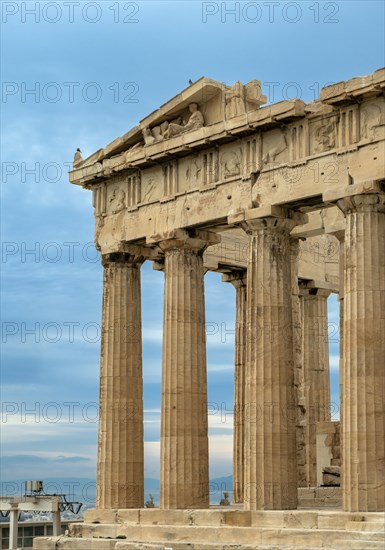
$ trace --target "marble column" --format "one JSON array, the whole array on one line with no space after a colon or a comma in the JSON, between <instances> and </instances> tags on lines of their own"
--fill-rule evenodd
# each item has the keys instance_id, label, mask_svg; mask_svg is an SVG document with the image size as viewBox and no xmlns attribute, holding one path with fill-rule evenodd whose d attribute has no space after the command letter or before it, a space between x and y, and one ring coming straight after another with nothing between
<instances>
[{"instance_id":1,"label":"marble column","mask_svg":"<svg viewBox=\"0 0 385 550\"><path fill-rule=\"evenodd\" d=\"M197 232L192 236L180 230L176 238L165 240L160 243L165 255L164 271L165 277L163 343L161 441L161 471L160 508L168 509L209 508L209 475L208 442L206 350L205 324L204 283L203 252L208 245L217 243L220 239L216 235L205 232Z\"/></svg>"},{"instance_id":2,"label":"marble column","mask_svg":"<svg viewBox=\"0 0 385 550\"><path fill-rule=\"evenodd\" d=\"M297 508L297 478L296 435L297 411L294 386L291 274L290 232L297 222L302 223L307 218L279 207L253 209L246 214L246 220L240 224L250 236L250 246L247 282L247 333L246 368L245 425L246 429L244 506L246 510L277 510Z\"/></svg>"},{"instance_id":3,"label":"marble column","mask_svg":"<svg viewBox=\"0 0 385 550\"><path fill-rule=\"evenodd\" d=\"M374 191L380 187L369 181L365 189L372 187L372 192L367 194L358 194L338 200L337 205L344 213L346 220L345 245L344 315L343 338L343 450L342 464L343 476L343 510L348 511L385 511L385 505L385 239L385 193Z\"/></svg>"},{"instance_id":4,"label":"marble column","mask_svg":"<svg viewBox=\"0 0 385 550\"><path fill-rule=\"evenodd\" d=\"M343 454L342 447L343 449L343 438L342 434L343 428L343 389L344 385L343 376L344 371L343 364L343 347L344 349L343 338L344 312L344 285L345 263L345 231L339 231L334 233L334 236L339 240L339 291L338 295L339 307L339 378L339 386L340 390L339 394L340 398L339 416L340 426L340 454L341 458ZM341 459L341 467L342 465L342 458Z\"/></svg>"},{"instance_id":5,"label":"marble column","mask_svg":"<svg viewBox=\"0 0 385 550\"><path fill-rule=\"evenodd\" d=\"M144 498L144 481L142 359L141 316L141 295L140 270L143 259L126 253L114 253L103 257L104 271L100 385L100 398L97 471L97 508L143 508Z\"/></svg>"},{"instance_id":6,"label":"marble column","mask_svg":"<svg viewBox=\"0 0 385 550\"><path fill-rule=\"evenodd\" d=\"M243 503L244 498L243 494L244 490L244 464L245 460L244 455L245 435L244 409L245 405L245 378L246 356L246 286L247 276L245 270L237 274L223 275L222 281L232 283L236 290L236 320L235 343L235 363L234 386L234 424L233 447L233 502L236 504Z\"/></svg>"},{"instance_id":7,"label":"marble column","mask_svg":"<svg viewBox=\"0 0 385 550\"><path fill-rule=\"evenodd\" d=\"M309 487L317 487L317 453L316 426L317 422L330 421L330 379L328 337L327 299L331 292L328 290L308 287L304 284L300 286L303 324L302 338L303 342L303 359L307 422L306 423L306 480Z\"/></svg>"},{"instance_id":8,"label":"marble column","mask_svg":"<svg viewBox=\"0 0 385 550\"><path fill-rule=\"evenodd\" d=\"M299 285L298 278L300 251L299 238L290 238L291 252L291 278L293 336L294 383L297 412L296 432L297 450L298 487L306 487L306 405L302 351L302 320L301 305L299 293Z\"/></svg>"}]
</instances>

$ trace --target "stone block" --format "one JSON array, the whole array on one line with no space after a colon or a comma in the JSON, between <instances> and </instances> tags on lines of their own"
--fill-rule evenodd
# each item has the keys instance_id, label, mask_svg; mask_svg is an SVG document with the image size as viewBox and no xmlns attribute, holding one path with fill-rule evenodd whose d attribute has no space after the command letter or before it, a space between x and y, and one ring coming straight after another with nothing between
<instances>
[{"instance_id":1,"label":"stone block","mask_svg":"<svg viewBox=\"0 0 385 550\"><path fill-rule=\"evenodd\" d=\"M113 523L116 521L117 511L116 509L89 509L84 512L84 521L91 523L95 522L104 523Z\"/></svg>"},{"instance_id":2,"label":"stone block","mask_svg":"<svg viewBox=\"0 0 385 550\"><path fill-rule=\"evenodd\" d=\"M251 512L247 511L227 511L223 513L223 523L226 525L231 526L250 527L252 523L252 516Z\"/></svg>"},{"instance_id":3,"label":"stone block","mask_svg":"<svg viewBox=\"0 0 385 550\"><path fill-rule=\"evenodd\" d=\"M141 510L137 509L118 509L117 512L116 518L116 522L121 523L131 523L135 524L139 523Z\"/></svg>"},{"instance_id":4,"label":"stone block","mask_svg":"<svg viewBox=\"0 0 385 550\"><path fill-rule=\"evenodd\" d=\"M340 486L341 482L340 467L338 466L330 466L328 467L324 467L323 470L323 485L328 486Z\"/></svg>"}]
</instances>

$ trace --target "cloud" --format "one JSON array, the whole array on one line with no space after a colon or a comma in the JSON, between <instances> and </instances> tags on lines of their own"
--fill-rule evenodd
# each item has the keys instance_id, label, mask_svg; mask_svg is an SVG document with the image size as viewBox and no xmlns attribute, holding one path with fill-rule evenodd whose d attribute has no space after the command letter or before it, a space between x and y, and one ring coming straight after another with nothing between
<instances>
[{"instance_id":1,"label":"cloud","mask_svg":"<svg viewBox=\"0 0 385 550\"><path fill-rule=\"evenodd\" d=\"M102 271L99 257L95 263L86 259L83 248L93 241L94 221L90 192L69 184L67 170L75 149L80 146L85 157L123 134L185 86L189 78L195 79L203 74L229 83L261 78L270 103L282 100L285 83L292 83L294 73L305 99L313 100L315 92L326 82L367 73L381 65L383 7L381 3L368 3L367 15L372 22L368 32L362 29L358 3L341 17L338 25L298 25L295 39L289 41L292 55L282 56L282 41L289 37L293 27L282 19L282 10L276 8L274 25L267 23L268 10L264 12L256 34L254 24L235 23L233 15L224 23L219 12L203 26L200 5L173 6L176 18L156 3L141 3L139 23L128 27L121 21L115 24L112 10L104 10L102 23L93 25L78 19L74 23L34 24L32 15L21 25L20 12L3 28L13 60L4 67L3 79L25 84L30 89L34 83L81 81L76 101L71 103L64 98L57 103L16 95L3 104L3 162L16 163L16 173L2 180L2 237L7 247L2 264L2 321L16 323L17 333L3 342L2 373L2 402L17 405L15 414L10 413L3 429L3 443L9 455L18 459L8 462L8 473L22 477L48 471L61 474L80 470L93 475L96 459L97 423L87 421L78 413L72 423L66 415L58 422L35 422L31 413L23 423L23 406L32 411L36 404L59 403L80 402L79 408L98 401L100 339L93 342L82 333L86 323L101 323ZM209 417L211 462L215 474L231 471L234 371L235 291L232 285L222 283L220 273L207 273L205 279L208 385L209 401L218 413ZM147 472L159 472L159 440L162 363L162 330L164 275L152 270L152 262L146 262L142 268L143 360ZM328 301L330 365L333 400L338 400L339 326L339 303L333 294ZM125 103L123 93L117 102L110 87L131 81L139 84L139 103ZM103 100L95 103L86 102L81 94L82 84L96 80L103 90ZM261 58L255 75L254 53L267 38L273 45L268 59ZM221 43L223 63L218 63L217 44L223 32L226 24L236 39ZM193 35L174 23L188 8ZM49 342L53 327L43 334L48 323L57 323L64 333L56 343ZM312 63L297 67L295 50L303 52L304 41L310 45L305 54ZM181 46L174 52L174 64L167 66L162 62L166 49L177 43ZM343 62L333 68L327 61L337 48ZM62 254L58 261L49 260L55 247L47 248L48 243L56 243ZM153 44L160 27L163 39L155 48L142 48L142 44ZM70 343L66 323L77 323ZM76 243L72 262L66 243ZM39 341L30 332L38 322ZM327 50L320 53L316 46L321 40ZM335 40L324 40L327 32L333 31ZM306 13L309 22L314 13L303 9L303 21ZM353 43L345 38L352 35L360 38ZM60 175L55 182L52 175L55 167ZM109 59L101 68L100 59Z\"/></svg>"}]
</instances>

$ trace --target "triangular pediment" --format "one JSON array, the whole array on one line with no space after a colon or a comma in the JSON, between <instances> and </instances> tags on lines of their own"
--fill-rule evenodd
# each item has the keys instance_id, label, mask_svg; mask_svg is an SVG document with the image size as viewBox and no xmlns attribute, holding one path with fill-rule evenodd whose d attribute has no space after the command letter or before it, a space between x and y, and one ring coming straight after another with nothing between
<instances>
[{"instance_id":1,"label":"triangular pediment","mask_svg":"<svg viewBox=\"0 0 385 550\"><path fill-rule=\"evenodd\" d=\"M140 147L163 141L175 136L185 134L191 130L212 125L247 113L252 110L258 109L266 101L266 97L262 95L260 81L254 80L244 86L240 81L231 86L205 77L201 77L140 121L140 123L125 134L79 163L82 168L115 156L134 147ZM195 109L198 113L193 116L190 107L193 104L197 105ZM195 116L195 123L191 122ZM174 125L169 129L169 125Z\"/></svg>"}]
</instances>

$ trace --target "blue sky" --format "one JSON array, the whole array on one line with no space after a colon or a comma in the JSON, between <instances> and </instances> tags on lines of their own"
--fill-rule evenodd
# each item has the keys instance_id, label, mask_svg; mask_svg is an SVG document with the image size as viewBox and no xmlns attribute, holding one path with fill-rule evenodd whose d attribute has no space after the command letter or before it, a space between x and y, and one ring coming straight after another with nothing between
<instances>
[{"instance_id":1,"label":"blue sky","mask_svg":"<svg viewBox=\"0 0 385 550\"><path fill-rule=\"evenodd\" d=\"M383 1L301 2L206 2L194 1L104 2L2 2L2 183L1 187L2 271L2 397L3 427L1 480L62 476L95 476L102 270L93 246L93 219L90 193L68 184L68 167L78 146L86 156L126 132L137 122L202 75L228 83L260 79L271 103L295 96L309 101L317 97L320 86L369 73L384 65ZM233 337L236 293L231 285L222 284L218 274L206 274L206 319L209 324L208 348L211 472L214 477L231 473L233 382ZM150 262L142 268L145 401L146 476L159 477L159 428L163 273L153 271ZM331 343L332 401L338 400L338 341ZM330 298L330 323L338 323L337 301Z\"/></svg>"}]
</instances>

